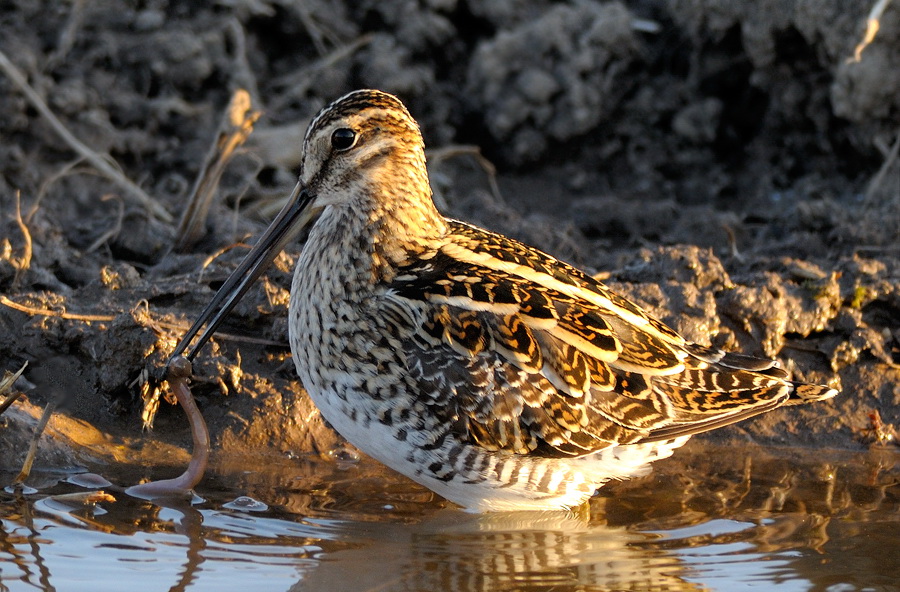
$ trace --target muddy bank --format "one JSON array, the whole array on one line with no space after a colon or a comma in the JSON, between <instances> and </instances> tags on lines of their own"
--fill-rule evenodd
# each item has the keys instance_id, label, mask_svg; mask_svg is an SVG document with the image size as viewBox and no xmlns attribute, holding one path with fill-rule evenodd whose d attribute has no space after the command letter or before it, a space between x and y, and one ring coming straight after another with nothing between
<instances>
[{"instance_id":1,"label":"muddy bank","mask_svg":"<svg viewBox=\"0 0 900 592\"><path fill-rule=\"evenodd\" d=\"M30 364L19 386L34 405L62 396L60 413L113 437L139 434L144 402L159 393L158 369L182 332L236 264L291 187L305 123L322 105L352 88L375 87L401 95L420 122L429 145L434 189L445 213L504 232L601 274L609 283L697 342L781 358L797 378L840 386L844 394L831 403L780 411L706 438L861 448L872 410L889 423L900 422L900 165L897 160L900 84L896 71L899 9L890 5L875 39L857 61L847 61L863 34L866 8L827 0L738 5L716 1L607 3L493 2L487 6L451 1L412 3L307 2L299 9L276 3L236 2L191 10L178 3L21 4L3 13L0 47L70 132L92 150L107 154L170 215L155 214L85 163L7 77L0 77L0 204L0 347L3 370ZM220 451L274 450L287 455L347 453L338 437L325 427L296 380L286 344L286 310L291 268L301 247L295 244L234 312L223 333L196 361L194 389ZM203 239L184 253L171 252L181 214L234 89L246 88L263 115L245 147L226 169ZM184 445L191 441L178 411L163 403L149 438ZM0 419L0 462L16 464L24 453L18 413ZM467 149L472 144L498 169L496 177Z\"/></svg>"}]
</instances>

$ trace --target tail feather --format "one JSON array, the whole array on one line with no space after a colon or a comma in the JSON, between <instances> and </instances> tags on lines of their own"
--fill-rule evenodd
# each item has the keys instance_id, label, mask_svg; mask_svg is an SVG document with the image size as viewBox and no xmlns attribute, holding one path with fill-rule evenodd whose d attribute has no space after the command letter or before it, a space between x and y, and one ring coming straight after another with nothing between
<instances>
[{"instance_id":1,"label":"tail feather","mask_svg":"<svg viewBox=\"0 0 900 592\"><path fill-rule=\"evenodd\" d=\"M685 345L684 349L694 357L708 364L734 370L746 370L778 378L787 378L788 374L775 359L759 357L735 352L726 352L720 349L703 346L696 344L690 343Z\"/></svg>"},{"instance_id":2,"label":"tail feather","mask_svg":"<svg viewBox=\"0 0 900 592\"><path fill-rule=\"evenodd\" d=\"M693 364L690 357L685 362L686 369L678 374L651 377L654 392L664 399L673 409L672 421L650 430L639 442L643 443L664 441L671 438L688 436L714 430L765 413L783 405L800 405L830 399L839 393L831 387L789 380L789 375L776 360L723 351L689 343L684 349L699 363Z\"/></svg>"},{"instance_id":3,"label":"tail feather","mask_svg":"<svg viewBox=\"0 0 900 592\"><path fill-rule=\"evenodd\" d=\"M793 388L788 399L784 403L784 405L800 405L830 399L836 396L838 392L836 389L822 385L809 384L795 381L788 381Z\"/></svg>"}]
</instances>

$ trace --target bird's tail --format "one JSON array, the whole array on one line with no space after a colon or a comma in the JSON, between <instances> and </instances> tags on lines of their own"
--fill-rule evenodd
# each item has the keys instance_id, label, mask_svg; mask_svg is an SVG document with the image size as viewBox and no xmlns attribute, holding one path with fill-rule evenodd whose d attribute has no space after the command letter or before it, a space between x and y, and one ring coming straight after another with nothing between
<instances>
[{"instance_id":1,"label":"bird's tail","mask_svg":"<svg viewBox=\"0 0 900 592\"><path fill-rule=\"evenodd\" d=\"M798 405L831 399L837 395L839 391L833 388L822 385L809 384L800 382L789 381L793 388L785 405Z\"/></svg>"}]
</instances>

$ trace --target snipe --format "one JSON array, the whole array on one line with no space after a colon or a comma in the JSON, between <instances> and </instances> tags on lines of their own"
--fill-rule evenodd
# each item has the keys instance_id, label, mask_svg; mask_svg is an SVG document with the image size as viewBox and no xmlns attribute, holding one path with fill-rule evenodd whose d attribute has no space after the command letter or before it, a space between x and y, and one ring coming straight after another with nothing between
<instances>
[{"instance_id":1,"label":"snipe","mask_svg":"<svg viewBox=\"0 0 900 592\"><path fill-rule=\"evenodd\" d=\"M235 303L295 233L316 218L296 269L291 292L289 327L293 359L304 387L332 426L362 451L465 508L474 511L566 508L579 505L606 481L636 475L650 462L665 457L694 434L718 428L787 405L827 399L838 393L827 387L792 382L776 362L692 344L589 275L521 242L442 216L433 205L422 140L417 124L396 96L363 89L344 96L319 112L305 135L299 183L282 211L182 340L174 355L180 355L205 323L207 327L188 358L202 346Z\"/></svg>"}]
</instances>

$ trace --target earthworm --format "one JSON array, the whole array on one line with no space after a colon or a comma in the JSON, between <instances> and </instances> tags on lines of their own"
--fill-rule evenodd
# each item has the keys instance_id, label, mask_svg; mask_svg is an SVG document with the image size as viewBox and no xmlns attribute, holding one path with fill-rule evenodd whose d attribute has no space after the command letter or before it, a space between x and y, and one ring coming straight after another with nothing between
<instances>
[{"instance_id":1,"label":"earthworm","mask_svg":"<svg viewBox=\"0 0 900 592\"><path fill-rule=\"evenodd\" d=\"M182 356L171 359L168 365L166 378L177 400L186 414L190 423L193 442L193 448L191 460L185 472L176 478L154 481L129 487L125 491L130 495L146 499L188 495L193 487L201 480L208 462L210 451L209 433L204 419L198 408L188 385L188 380L192 373L192 366L190 361Z\"/></svg>"}]
</instances>

